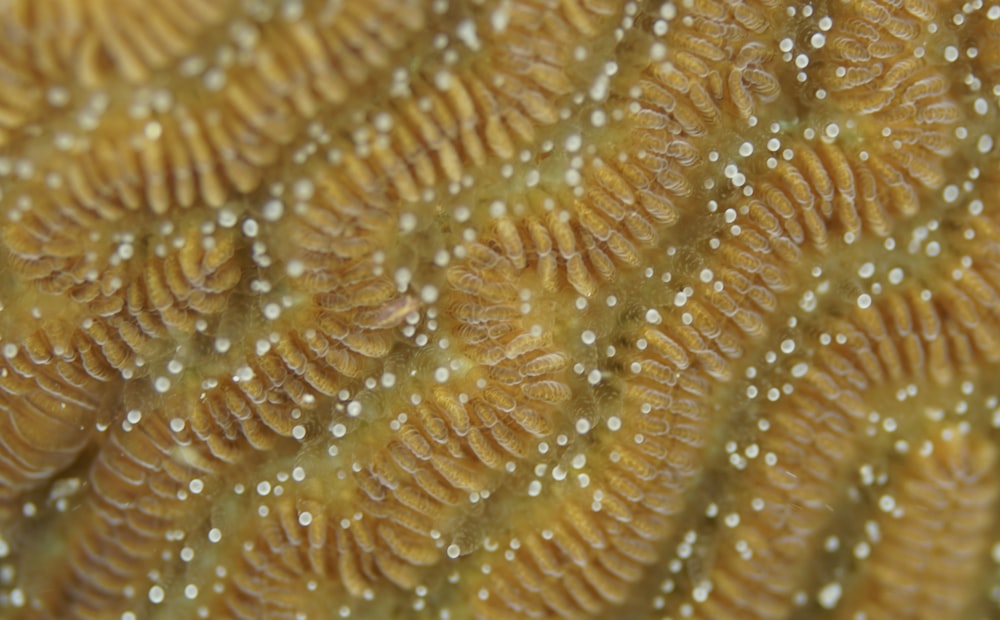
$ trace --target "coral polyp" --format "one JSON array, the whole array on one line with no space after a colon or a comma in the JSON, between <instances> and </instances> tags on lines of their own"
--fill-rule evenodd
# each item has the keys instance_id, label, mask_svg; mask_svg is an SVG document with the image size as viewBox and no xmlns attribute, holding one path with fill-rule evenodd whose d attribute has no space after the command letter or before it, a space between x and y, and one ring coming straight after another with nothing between
<instances>
[{"instance_id":1,"label":"coral polyp","mask_svg":"<svg viewBox=\"0 0 1000 620\"><path fill-rule=\"evenodd\" d=\"M965 619L995 618L1000 608L1000 461L1000 163L996 151L1000 89L1000 5L931 1L617 0L0 0L0 617L44 619L293 618L779 620Z\"/></svg>"}]
</instances>

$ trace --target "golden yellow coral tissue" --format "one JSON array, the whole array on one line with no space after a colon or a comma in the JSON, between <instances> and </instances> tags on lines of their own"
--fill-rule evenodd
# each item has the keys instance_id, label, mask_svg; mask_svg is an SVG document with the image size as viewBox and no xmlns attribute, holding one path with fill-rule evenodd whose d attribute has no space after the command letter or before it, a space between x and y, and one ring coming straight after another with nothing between
<instances>
[{"instance_id":1,"label":"golden yellow coral tissue","mask_svg":"<svg viewBox=\"0 0 1000 620\"><path fill-rule=\"evenodd\" d=\"M979 620L1000 615L999 433L1000 421L1000 6L990 0L822 0L784 4L763 0L0 0L0 617L25 619L360 618L366 619Z\"/></svg>"}]
</instances>

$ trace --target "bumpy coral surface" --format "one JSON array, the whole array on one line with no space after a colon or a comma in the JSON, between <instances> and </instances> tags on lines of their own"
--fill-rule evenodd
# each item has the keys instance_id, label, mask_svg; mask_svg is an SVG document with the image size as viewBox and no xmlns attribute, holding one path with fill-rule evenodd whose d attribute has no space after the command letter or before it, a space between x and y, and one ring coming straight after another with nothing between
<instances>
[{"instance_id":1,"label":"bumpy coral surface","mask_svg":"<svg viewBox=\"0 0 1000 620\"><path fill-rule=\"evenodd\" d=\"M979 0L820 0L787 4L765 0L0 0L0 617L47 619L274 618L843 620L996 618L1000 613L1000 458L1000 121L1000 6Z\"/></svg>"}]
</instances>

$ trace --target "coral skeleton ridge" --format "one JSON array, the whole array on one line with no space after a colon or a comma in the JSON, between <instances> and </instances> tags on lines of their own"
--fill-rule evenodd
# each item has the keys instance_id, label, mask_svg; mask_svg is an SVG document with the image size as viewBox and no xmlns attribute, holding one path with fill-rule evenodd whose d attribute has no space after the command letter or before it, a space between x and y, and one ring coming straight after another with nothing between
<instances>
[{"instance_id":1,"label":"coral skeleton ridge","mask_svg":"<svg viewBox=\"0 0 1000 620\"><path fill-rule=\"evenodd\" d=\"M0 617L16 619L331 618L473 620L983 620L1000 617L1000 10L993 0L655 0L0 0Z\"/></svg>"}]
</instances>

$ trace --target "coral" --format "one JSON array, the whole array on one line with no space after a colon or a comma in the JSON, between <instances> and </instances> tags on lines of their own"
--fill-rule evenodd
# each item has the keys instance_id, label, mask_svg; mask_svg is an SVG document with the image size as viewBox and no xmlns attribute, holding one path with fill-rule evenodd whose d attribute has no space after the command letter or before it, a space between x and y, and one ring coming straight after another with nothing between
<instances>
[{"instance_id":1,"label":"coral","mask_svg":"<svg viewBox=\"0 0 1000 620\"><path fill-rule=\"evenodd\" d=\"M982 2L707 0L650 3L615 0L0 0L0 616L15 618L183 618L670 619L974 619L997 616L1000 601L998 520L1000 385L1000 162L997 157L1000 9Z\"/></svg>"}]
</instances>

